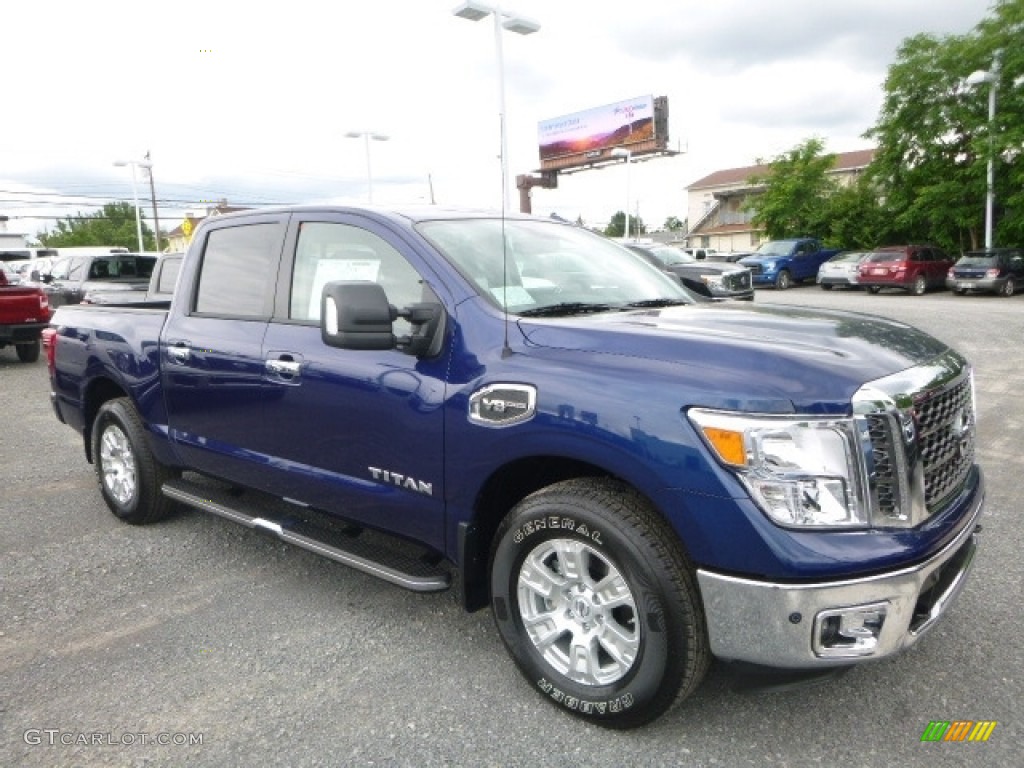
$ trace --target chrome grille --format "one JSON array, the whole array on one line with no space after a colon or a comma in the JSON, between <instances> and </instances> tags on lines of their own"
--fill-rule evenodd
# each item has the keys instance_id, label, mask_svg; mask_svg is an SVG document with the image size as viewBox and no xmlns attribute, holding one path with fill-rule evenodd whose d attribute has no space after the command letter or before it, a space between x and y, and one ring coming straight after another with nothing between
<instances>
[{"instance_id":1,"label":"chrome grille","mask_svg":"<svg viewBox=\"0 0 1024 768\"><path fill-rule=\"evenodd\" d=\"M723 285L730 290L737 291L746 290L751 288L751 278L749 270L745 270L730 273L726 273L723 277Z\"/></svg>"},{"instance_id":2,"label":"chrome grille","mask_svg":"<svg viewBox=\"0 0 1024 768\"><path fill-rule=\"evenodd\" d=\"M918 435L918 446L923 460L925 475L925 504L931 512L956 490L966 478L974 461L975 437L973 406L969 379L965 377L955 386L935 396L923 399L914 405Z\"/></svg>"},{"instance_id":3,"label":"chrome grille","mask_svg":"<svg viewBox=\"0 0 1024 768\"><path fill-rule=\"evenodd\" d=\"M897 513L897 500L899 493L898 479L894 464L893 450L894 446L888 417L881 415L872 415L867 417L868 429L871 445L873 465L873 480L875 488L877 510L883 517L890 517Z\"/></svg>"},{"instance_id":4,"label":"chrome grille","mask_svg":"<svg viewBox=\"0 0 1024 768\"><path fill-rule=\"evenodd\" d=\"M875 525L883 527L914 527L940 511L966 483L975 461L975 423L971 372L965 360L951 349L933 361L870 383L861 388L853 398L854 412L862 418L863 448L867 466L865 480Z\"/></svg>"}]
</instances>

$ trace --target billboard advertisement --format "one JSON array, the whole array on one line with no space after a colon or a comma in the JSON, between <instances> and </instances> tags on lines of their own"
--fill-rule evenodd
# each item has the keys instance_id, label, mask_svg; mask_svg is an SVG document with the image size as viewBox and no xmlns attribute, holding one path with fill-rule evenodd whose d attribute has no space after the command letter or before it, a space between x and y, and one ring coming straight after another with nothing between
<instances>
[{"instance_id":1,"label":"billboard advertisement","mask_svg":"<svg viewBox=\"0 0 1024 768\"><path fill-rule=\"evenodd\" d=\"M665 122L656 120L656 100L651 96L643 96L543 121L538 124L541 170L555 170L585 165L607 156L612 148L623 147L637 154L664 149L667 137L658 135L657 127Z\"/></svg>"}]
</instances>

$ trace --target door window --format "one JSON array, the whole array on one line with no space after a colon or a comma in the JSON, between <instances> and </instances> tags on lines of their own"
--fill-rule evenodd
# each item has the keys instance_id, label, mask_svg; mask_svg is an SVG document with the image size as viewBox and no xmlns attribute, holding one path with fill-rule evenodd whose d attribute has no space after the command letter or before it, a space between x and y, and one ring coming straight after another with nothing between
<instances>
[{"instance_id":1,"label":"door window","mask_svg":"<svg viewBox=\"0 0 1024 768\"><path fill-rule=\"evenodd\" d=\"M376 234L352 225L328 222L303 222L300 226L290 294L289 315L290 319L320 323L322 289L328 282L340 280L372 282L382 286L391 305L401 308L423 301L437 301L433 293L426 285L419 274L395 248ZM400 317L395 323L395 333L401 335L410 331L409 323Z\"/></svg>"},{"instance_id":2,"label":"door window","mask_svg":"<svg viewBox=\"0 0 1024 768\"><path fill-rule=\"evenodd\" d=\"M278 225L271 223L259 223L215 229L209 233L205 245L194 309L196 313L247 318L264 318L269 316L268 297L276 272L280 233Z\"/></svg>"}]
</instances>

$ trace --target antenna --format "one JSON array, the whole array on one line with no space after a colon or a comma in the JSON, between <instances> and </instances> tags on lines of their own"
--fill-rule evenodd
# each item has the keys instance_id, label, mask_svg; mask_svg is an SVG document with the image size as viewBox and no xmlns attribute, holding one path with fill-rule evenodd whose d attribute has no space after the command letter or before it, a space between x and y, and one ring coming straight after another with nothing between
<instances>
[{"instance_id":1,"label":"antenna","mask_svg":"<svg viewBox=\"0 0 1024 768\"><path fill-rule=\"evenodd\" d=\"M508 277L508 253L506 233L506 208L508 204L508 194L506 180L506 159L504 155L506 144L504 113L500 117L501 148L502 153L501 172L501 230L502 256L502 304L504 320L504 331L503 346L501 355L503 359L509 357L512 353L509 343L509 317L507 297Z\"/></svg>"}]
</instances>

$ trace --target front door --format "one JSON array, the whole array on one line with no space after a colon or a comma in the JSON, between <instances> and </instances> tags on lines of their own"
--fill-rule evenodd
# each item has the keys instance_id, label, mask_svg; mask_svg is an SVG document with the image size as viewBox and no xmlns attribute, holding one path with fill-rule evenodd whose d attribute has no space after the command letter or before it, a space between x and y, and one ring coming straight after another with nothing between
<instances>
[{"instance_id":1,"label":"front door","mask_svg":"<svg viewBox=\"0 0 1024 768\"><path fill-rule=\"evenodd\" d=\"M432 359L421 359L396 349L379 351L338 349L323 344L319 324L322 286L331 280L367 280L382 285L391 304L399 308L423 301L437 301L441 289L406 238L361 215L304 214L293 217L285 250L277 305L263 342L268 391L258 451L272 457L279 495L385 530L394 530L441 547L444 534L443 414L449 343ZM397 336L407 332L409 325L401 319L394 324Z\"/></svg>"}]
</instances>

